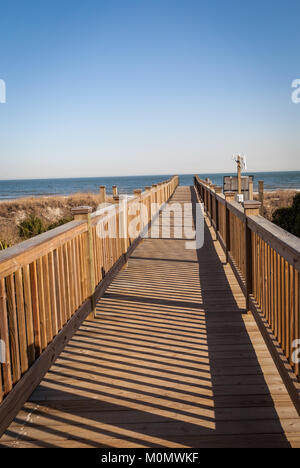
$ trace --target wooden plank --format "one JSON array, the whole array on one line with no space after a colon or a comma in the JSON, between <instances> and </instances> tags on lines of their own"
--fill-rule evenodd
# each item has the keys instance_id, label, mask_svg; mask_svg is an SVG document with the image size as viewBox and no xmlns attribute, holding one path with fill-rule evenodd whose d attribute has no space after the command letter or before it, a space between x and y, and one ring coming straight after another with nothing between
<instances>
[{"instance_id":1,"label":"wooden plank","mask_svg":"<svg viewBox=\"0 0 300 468\"><path fill-rule=\"evenodd\" d=\"M66 308L66 320L68 320L71 318L72 314L71 292L70 289L70 273L69 269L68 252L67 246L65 243L62 247L63 262L64 274L63 274L65 282L65 288Z\"/></svg>"},{"instance_id":2,"label":"wooden plank","mask_svg":"<svg viewBox=\"0 0 300 468\"><path fill-rule=\"evenodd\" d=\"M24 293L24 302L26 322L27 344L28 363L30 365L34 362L35 358L35 343L34 334L33 315L33 311L31 291L30 276L30 268L27 264L23 269Z\"/></svg>"},{"instance_id":3,"label":"wooden plank","mask_svg":"<svg viewBox=\"0 0 300 468\"><path fill-rule=\"evenodd\" d=\"M6 278L7 309L8 313L9 338L10 346L11 365L12 373L12 379L14 385L20 380L21 376L20 357L20 353L18 335L18 331L17 314L16 305L15 290L14 275L10 275L10 276Z\"/></svg>"},{"instance_id":4,"label":"wooden plank","mask_svg":"<svg viewBox=\"0 0 300 468\"><path fill-rule=\"evenodd\" d=\"M68 305L66 295L66 283L64 266L63 251L62 247L60 247L57 251L58 256L59 278L59 288L61 292L61 296L60 294L61 300L60 306L61 314L61 325L64 326L67 321L67 311Z\"/></svg>"},{"instance_id":5,"label":"wooden plank","mask_svg":"<svg viewBox=\"0 0 300 468\"><path fill-rule=\"evenodd\" d=\"M57 307L58 303L57 298L59 293L56 288L57 284L55 278L55 270L54 253L50 252L48 255L48 263L49 269L48 267L49 283L49 293L50 313L51 315L50 320L52 332L52 337L56 336L58 332L58 317Z\"/></svg>"},{"instance_id":6,"label":"wooden plank","mask_svg":"<svg viewBox=\"0 0 300 468\"><path fill-rule=\"evenodd\" d=\"M5 282L2 278L0 281L0 339L4 340L5 346L5 363L1 364L3 375L3 392L2 396L8 393L12 388L12 374L10 354L9 335L8 317L6 291L5 286Z\"/></svg>"},{"instance_id":7,"label":"wooden plank","mask_svg":"<svg viewBox=\"0 0 300 468\"><path fill-rule=\"evenodd\" d=\"M29 265L30 273L31 293L32 303L33 325L34 330L34 334L35 356L36 358L41 354L42 350L42 342L41 329L40 318L39 301L38 290L37 269L36 262L32 263Z\"/></svg>"},{"instance_id":8,"label":"wooden plank","mask_svg":"<svg viewBox=\"0 0 300 468\"><path fill-rule=\"evenodd\" d=\"M16 300L17 319L18 325L18 338L20 354L20 361L21 373L22 375L27 371L28 367L27 341L26 325L25 316L24 296L23 287L23 276L21 270L17 270L15 273L15 278Z\"/></svg>"},{"instance_id":9,"label":"wooden plank","mask_svg":"<svg viewBox=\"0 0 300 468\"><path fill-rule=\"evenodd\" d=\"M60 264L59 254L59 250L57 248L53 253L53 272L54 280L55 296L56 304L57 326L57 332L60 331L64 323L63 315L64 303L63 291L61 279L61 273L62 275Z\"/></svg>"},{"instance_id":10,"label":"wooden plank","mask_svg":"<svg viewBox=\"0 0 300 468\"><path fill-rule=\"evenodd\" d=\"M37 288L38 292L39 310L40 333L41 339L41 347L43 351L46 348L48 343L47 334L47 325L46 310L47 304L45 304L44 280L43 263L42 258L39 258L36 263L37 265L36 273L37 277Z\"/></svg>"}]
</instances>

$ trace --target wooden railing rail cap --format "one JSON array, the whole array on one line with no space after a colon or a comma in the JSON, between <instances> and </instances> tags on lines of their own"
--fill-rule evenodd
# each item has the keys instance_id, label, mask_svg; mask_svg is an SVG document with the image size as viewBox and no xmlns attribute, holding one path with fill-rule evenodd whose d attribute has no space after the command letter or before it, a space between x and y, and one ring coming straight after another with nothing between
<instances>
[{"instance_id":1,"label":"wooden railing rail cap","mask_svg":"<svg viewBox=\"0 0 300 468\"><path fill-rule=\"evenodd\" d=\"M0 277L2 278L11 274L20 268L32 262L47 252L48 253L54 250L66 242L83 233L87 230L86 222L82 221L72 221L64 225L30 239L24 241L1 252L0 255Z\"/></svg>"},{"instance_id":2,"label":"wooden railing rail cap","mask_svg":"<svg viewBox=\"0 0 300 468\"><path fill-rule=\"evenodd\" d=\"M227 204L227 208L234 214L243 221L244 221L245 216L243 207L237 202L233 200L230 201L226 200Z\"/></svg>"},{"instance_id":3,"label":"wooden railing rail cap","mask_svg":"<svg viewBox=\"0 0 300 468\"><path fill-rule=\"evenodd\" d=\"M87 214L92 213L93 210L92 207L88 206L78 206L80 207L75 207L71 209L71 211L74 216L79 215L83 215Z\"/></svg>"},{"instance_id":4,"label":"wooden railing rail cap","mask_svg":"<svg viewBox=\"0 0 300 468\"><path fill-rule=\"evenodd\" d=\"M258 201L254 200L246 200L248 201L244 201L242 205L243 205L244 209L259 209L261 205L262 204Z\"/></svg>"},{"instance_id":5,"label":"wooden railing rail cap","mask_svg":"<svg viewBox=\"0 0 300 468\"><path fill-rule=\"evenodd\" d=\"M224 192L224 194L226 201L234 200L235 194L236 193L231 191L228 191Z\"/></svg>"},{"instance_id":6,"label":"wooden railing rail cap","mask_svg":"<svg viewBox=\"0 0 300 468\"><path fill-rule=\"evenodd\" d=\"M270 245L270 247L274 250L296 269L298 271L300 271L300 239L259 215L248 217L248 227L266 242Z\"/></svg>"}]
</instances>

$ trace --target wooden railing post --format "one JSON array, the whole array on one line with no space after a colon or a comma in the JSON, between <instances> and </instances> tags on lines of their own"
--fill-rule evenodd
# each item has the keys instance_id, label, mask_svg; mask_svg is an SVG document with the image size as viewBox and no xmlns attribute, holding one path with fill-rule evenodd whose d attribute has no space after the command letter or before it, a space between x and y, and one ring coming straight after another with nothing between
<instances>
[{"instance_id":1,"label":"wooden railing post","mask_svg":"<svg viewBox=\"0 0 300 468\"><path fill-rule=\"evenodd\" d=\"M119 196L119 232L121 243L121 250L124 260L123 270L124 269L128 267L127 251L128 249L128 206L127 197L122 198L121 201Z\"/></svg>"},{"instance_id":2,"label":"wooden railing post","mask_svg":"<svg viewBox=\"0 0 300 468\"><path fill-rule=\"evenodd\" d=\"M158 184L158 197L159 207L161 207L162 203L162 184L160 181Z\"/></svg>"},{"instance_id":3,"label":"wooden railing post","mask_svg":"<svg viewBox=\"0 0 300 468\"><path fill-rule=\"evenodd\" d=\"M137 199L138 206L139 218L139 227L140 233L142 232L144 227L143 224L142 219L142 215L141 202L142 204L141 198L142 190L140 189L135 189L133 193L134 193L134 195Z\"/></svg>"},{"instance_id":4,"label":"wooden railing post","mask_svg":"<svg viewBox=\"0 0 300 468\"><path fill-rule=\"evenodd\" d=\"M112 191L113 197L119 196L118 195L118 187L115 185L112 186Z\"/></svg>"},{"instance_id":5,"label":"wooden railing post","mask_svg":"<svg viewBox=\"0 0 300 468\"><path fill-rule=\"evenodd\" d=\"M216 225L216 233L220 232L219 231L219 203L217 198L217 194L221 193L222 191L222 187L220 186L215 186L215 195L216 193L215 200L215 207Z\"/></svg>"},{"instance_id":6,"label":"wooden railing post","mask_svg":"<svg viewBox=\"0 0 300 468\"><path fill-rule=\"evenodd\" d=\"M234 200L235 196L235 192L229 192L229 191L224 193L226 202L225 205L225 209L226 215L225 219L226 227L225 231L226 233L225 239L226 255L226 263L228 263L229 259L229 254L231 246L230 245L230 212L228 208L227 203Z\"/></svg>"},{"instance_id":7,"label":"wooden railing post","mask_svg":"<svg viewBox=\"0 0 300 468\"><path fill-rule=\"evenodd\" d=\"M106 201L106 186L100 186L100 201L101 203L105 203Z\"/></svg>"},{"instance_id":8,"label":"wooden railing post","mask_svg":"<svg viewBox=\"0 0 300 468\"><path fill-rule=\"evenodd\" d=\"M260 209L260 213L263 217L264 213L264 182L265 181L261 180L259 181L258 181L259 199L260 204L261 203Z\"/></svg>"},{"instance_id":9,"label":"wooden railing post","mask_svg":"<svg viewBox=\"0 0 300 468\"><path fill-rule=\"evenodd\" d=\"M207 213L209 210L208 201L209 197L209 193L207 185L205 188L205 206Z\"/></svg>"},{"instance_id":10,"label":"wooden railing post","mask_svg":"<svg viewBox=\"0 0 300 468\"><path fill-rule=\"evenodd\" d=\"M157 186L157 184L153 184L152 187L154 191L154 203L156 203L157 205L158 201Z\"/></svg>"},{"instance_id":11,"label":"wooden railing post","mask_svg":"<svg viewBox=\"0 0 300 468\"><path fill-rule=\"evenodd\" d=\"M214 217L215 213L215 186L213 183L210 188L211 188L212 191L210 192L211 198L211 208L210 206L211 214L211 222L213 226Z\"/></svg>"},{"instance_id":12,"label":"wooden railing post","mask_svg":"<svg viewBox=\"0 0 300 468\"><path fill-rule=\"evenodd\" d=\"M148 224L151 220L151 212L152 194L152 188L151 186L147 186L146 185L145 190L147 193L147 197L145 201L145 205L147 210L147 218Z\"/></svg>"},{"instance_id":13,"label":"wooden railing post","mask_svg":"<svg viewBox=\"0 0 300 468\"><path fill-rule=\"evenodd\" d=\"M253 200L254 197L253 196L254 191L253 184L253 180L250 176L249 179L249 200Z\"/></svg>"},{"instance_id":14,"label":"wooden railing post","mask_svg":"<svg viewBox=\"0 0 300 468\"><path fill-rule=\"evenodd\" d=\"M260 207L261 206L260 202L252 200L248 200L243 203L245 218L244 222L245 226L245 255L246 277L245 279L246 283L246 310L249 311L250 309L250 296L253 292L253 270L252 247L252 232L248 225L248 216L255 216L259 215Z\"/></svg>"},{"instance_id":15,"label":"wooden railing post","mask_svg":"<svg viewBox=\"0 0 300 468\"><path fill-rule=\"evenodd\" d=\"M95 289L96 285L95 280L95 274L94 253L91 220L91 216L92 208L87 206L80 207L72 208L72 213L76 221L87 221L87 237L86 248L88 267L89 278L88 285L88 293L90 297L91 301L91 305L92 309L91 312L87 318L89 320L94 320L96 313L96 304L94 296Z\"/></svg>"}]
</instances>

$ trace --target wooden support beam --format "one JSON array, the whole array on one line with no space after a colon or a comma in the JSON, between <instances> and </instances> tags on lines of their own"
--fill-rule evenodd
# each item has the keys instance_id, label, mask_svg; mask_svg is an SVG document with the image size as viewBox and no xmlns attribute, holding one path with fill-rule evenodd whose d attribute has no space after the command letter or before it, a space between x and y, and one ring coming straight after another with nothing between
<instances>
[{"instance_id":1,"label":"wooden support beam","mask_svg":"<svg viewBox=\"0 0 300 468\"><path fill-rule=\"evenodd\" d=\"M234 192L229 191L224 193L225 197L225 208L226 212L225 223L226 227L225 232L226 232L225 239L226 257L226 261L228 264L229 260L229 254L231 246L230 245L230 211L228 208L228 203L229 203L234 200L235 196L235 192Z\"/></svg>"},{"instance_id":2,"label":"wooden support beam","mask_svg":"<svg viewBox=\"0 0 300 468\"><path fill-rule=\"evenodd\" d=\"M101 203L105 203L106 201L106 186L100 186L100 201Z\"/></svg>"},{"instance_id":3,"label":"wooden support beam","mask_svg":"<svg viewBox=\"0 0 300 468\"><path fill-rule=\"evenodd\" d=\"M246 307L247 311L250 311L250 297L253 293L253 275L252 244L252 232L248 225L248 216L255 216L259 215L260 206L260 202L250 200L244 202L243 205L245 217L244 226L245 224L245 253L246 275L245 281L246 283Z\"/></svg>"},{"instance_id":4,"label":"wooden support beam","mask_svg":"<svg viewBox=\"0 0 300 468\"><path fill-rule=\"evenodd\" d=\"M264 214L264 182L265 181L261 180L259 181L258 182L259 200L260 204L261 202L260 211L260 215L263 216Z\"/></svg>"},{"instance_id":5,"label":"wooden support beam","mask_svg":"<svg viewBox=\"0 0 300 468\"><path fill-rule=\"evenodd\" d=\"M217 196L215 196L215 207L216 225L216 235L219 231L219 227L220 229L219 222L219 204ZM215 193L218 194L222 192L222 187L220 186L215 186Z\"/></svg>"}]
</instances>

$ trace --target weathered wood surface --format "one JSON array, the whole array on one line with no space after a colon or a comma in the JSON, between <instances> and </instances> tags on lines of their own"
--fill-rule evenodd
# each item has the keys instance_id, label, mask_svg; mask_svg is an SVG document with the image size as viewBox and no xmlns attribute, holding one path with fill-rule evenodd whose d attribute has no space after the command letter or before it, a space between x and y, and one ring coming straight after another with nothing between
<instances>
[{"instance_id":1,"label":"weathered wood surface","mask_svg":"<svg viewBox=\"0 0 300 468\"><path fill-rule=\"evenodd\" d=\"M98 304L96 319L83 324L0 440L1 447L296 447L300 447L300 420L260 333L252 314L245 314L245 299L230 266L225 264L225 255L219 243L213 239L206 225L205 246L198 251L185 249L185 239L145 239L130 257L128 268L121 271ZM170 203L187 203L194 196L193 189L179 186ZM176 213L173 225L181 222L180 216Z\"/></svg>"}]
</instances>

